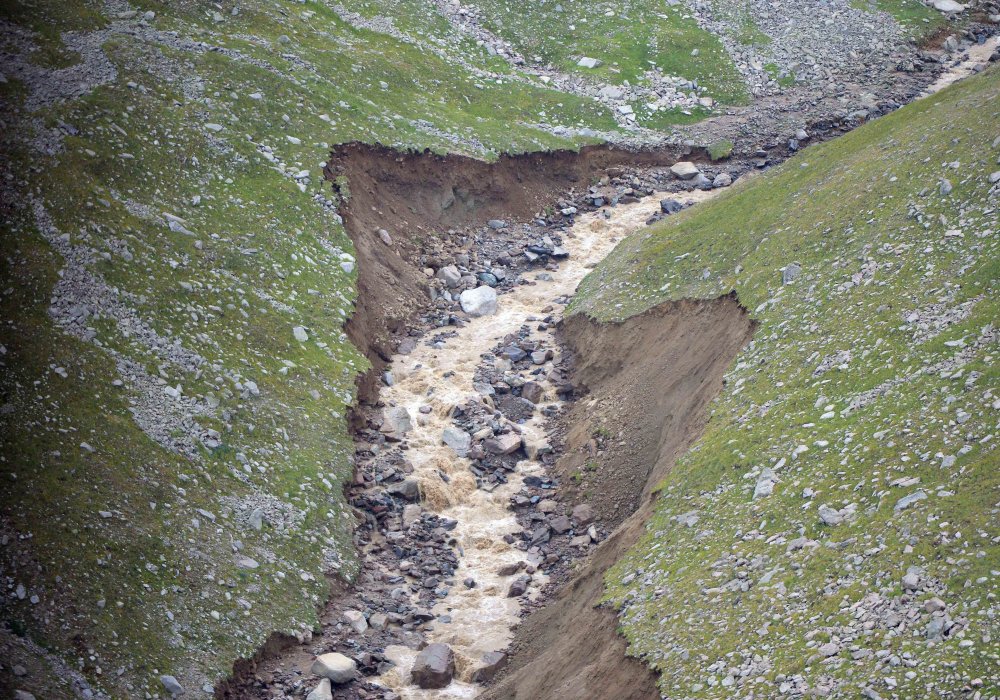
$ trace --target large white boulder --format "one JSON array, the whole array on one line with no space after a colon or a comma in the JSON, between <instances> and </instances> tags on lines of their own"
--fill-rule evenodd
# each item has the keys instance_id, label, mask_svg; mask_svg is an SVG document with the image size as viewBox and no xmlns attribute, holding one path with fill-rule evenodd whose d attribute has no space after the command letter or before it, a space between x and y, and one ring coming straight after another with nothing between
<instances>
[{"instance_id":1,"label":"large white boulder","mask_svg":"<svg viewBox=\"0 0 1000 700\"><path fill-rule=\"evenodd\" d=\"M700 171L694 163L687 161L683 161L674 164L670 169L673 174L680 179L685 180L689 180L694 178L701 173Z\"/></svg>"},{"instance_id":2,"label":"large white boulder","mask_svg":"<svg viewBox=\"0 0 1000 700\"><path fill-rule=\"evenodd\" d=\"M314 675L327 678L334 684L341 684L349 682L356 676L356 661L342 654L334 652L321 655L317 657L312 666L311 671Z\"/></svg>"},{"instance_id":3,"label":"large white boulder","mask_svg":"<svg viewBox=\"0 0 1000 700\"><path fill-rule=\"evenodd\" d=\"M497 310L497 295L494 289L488 286L481 286L474 289L466 290L461 293L459 301L462 308L469 315L475 317L490 315L495 314Z\"/></svg>"}]
</instances>

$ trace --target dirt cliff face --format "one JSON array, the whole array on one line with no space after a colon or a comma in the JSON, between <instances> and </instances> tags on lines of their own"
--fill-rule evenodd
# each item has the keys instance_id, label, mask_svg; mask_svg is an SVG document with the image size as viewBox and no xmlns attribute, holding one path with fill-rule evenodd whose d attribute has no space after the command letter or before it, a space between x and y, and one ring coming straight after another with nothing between
<instances>
[{"instance_id":1,"label":"dirt cliff face","mask_svg":"<svg viewBox=\"0 0 1000 700\"><path fill-rule=\"evenodd\" d=\"M607 523L621 523L616 532L598 547L583 569L547 606L531 614L517 630L508 673L483 695L491 700L558 698L659 698L655 675L640 661L626 656L626 642L616 633L616 613L599 605L603 594L603 574L640 535L658 482L702 431L708 419L707 406L722 387L723 374L753 334L754 323L732 294L715 300L670 302L621 323L601 324L579 314L565 320L563 327L566 343L575 355L574 384L588 392L571 409L565 454L556 467L565 484L584 459L595 431L612 436L602 460L606 467L591 476L591 489L602 496L590 502Z\"/></svg>"},{"instance_id":2,"label":"dirt cliff face","mask_svg":"<svg viewBox=\"0 0 1000 700\"><path fill-rule=\"evenodd\" d=\"M358 380L360 401L370 401L377 393L379 378L394 350L390 345L391 335L405 326L429 299L426 279L417 260L428 237L458 228L484 224L491 219L526 221L571 188L584 189L610 168L668 166L682 158L699 162L709 160L704 149L681 146L636 152L605 146L586 147L579 152L557 151L502 156L493 163L456 155L443 156L429 152L400 152L382 146L353 143L335 147L324 175L338 187L343 201L340 209L346 228L355 245L359 262L357 308L345 326L352 343L364 351L374 367ZM380 241L379 230L385 230L394 242L395 251L386 252Z\"/></svg>"}]
</instances>

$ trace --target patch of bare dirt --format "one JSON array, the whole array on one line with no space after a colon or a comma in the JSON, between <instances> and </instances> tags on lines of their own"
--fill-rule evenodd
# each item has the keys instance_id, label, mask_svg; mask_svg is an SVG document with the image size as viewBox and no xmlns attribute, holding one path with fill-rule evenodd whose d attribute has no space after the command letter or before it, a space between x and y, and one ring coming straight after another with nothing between
<instances>
[{"instance_id":1,"label":"patch of bare dirt","mask_svg":"<svg viewBox=\"0 0 1000 700\"><path fill-rule=\"evenodd\" d=\"M659 697L655 676L641 661L627 657L625 640L616 633L616 613L597 605L603 594L603 574L640 535L652 502L652 491L678 458L702 432L707 422L707 405L721 390L724 372L751 337L755 324L733 295L713 300L666 303L622 323L601 324L581 315L571 316L563 325L564 338L576 358L572 382L586 391L586 396L575 403L567 417L567 450L555 469L565 485L580 468L581 455L601 464L580 483L578 494L588 500L606 523L622 523L598 548L581 573L556 593L546 606L529 615L516 631L508 672L482 696L490 700L564 698L617 698L627 700ZM607 436L603 451L591 443L597 431Z\"/></svg>"},{"instance_id":2,"label":"patch of bare dirt","mask_svg":"<svg viewBox=\"0 0 1000 700\"><path fill-rule=\"evenodd\" d=\"M365 352L374 367L359 379L359 401L370 402L377 394L380 376L393 353L392 336L402 330L429 301L428 280L417 260L430 238L456 235L458 229L485 225L490 219L528 221L570 188L585 189L598 174L617 167L642 168L668 166L680 160L709 161L705 149L682 146L635 152L604 146L586 147L579 152L557 151L502 156L494 164L458 155L443 156L429 152L399 152L383 146L354 143L335 147L324 175L338 187L343 204L339 210L357 251L359 276L357 308L345 327L352 342ZM379 230L384 230L393 242L391 251L384 244Z\"/></svg>"}]
</instances>

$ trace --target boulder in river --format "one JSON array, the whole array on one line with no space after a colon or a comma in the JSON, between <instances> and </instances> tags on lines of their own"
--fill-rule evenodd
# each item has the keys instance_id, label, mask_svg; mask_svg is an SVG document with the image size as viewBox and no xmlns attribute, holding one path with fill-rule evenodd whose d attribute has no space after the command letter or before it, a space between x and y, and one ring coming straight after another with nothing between
<instances>
[{"instance_id":1,"label":"boulder in river","mask_svg":"<svg viewBox=\"0 0 1000 700\"><path fill-rule=\"evenodd\" d=\"M507 659L505 652L493 651L483 655L481 665L474 671L472 681L478 683L484 683L492 679L496 674L500 670L505 666Z\"/></svg>"},{"instance_id":2,"label":"boulder in river","mask_svg":"<svg viewBox=\"0 0 1000 700\"><path fill-rule=\"evenodd\" d=\"M390 484L386 489L389 493L409 501L418 501L420 498L420 491L418 482L414 479L406 479L402 481Z\"/></svg>"},{"instance_id":3,"label":"boulder in river","mask_svg":"<svg viewBox=\"0 0 1000 700\"><path fill-rule=\"evenodd\" d=\"M476 317L495 314L497 310L497 295L495 290L488 286L481 286L474 289L463 291L460 295L459 300L463 311L471 316Z\"/></svg>"},{"instance_id":4,"label":"boulder in river","mask_svg":"<svg viewBox=\"0 0 1000 700\"><path fill-rule=\"evenodd\" d=\"M383 412L383 422L380 430L383 434L400 439L412 428L412 424L410 415L407 409L401 405L396 407L386 408Z\"/></svg>"},{"instance_id":5,"label":"boulder in river","mask_svg":"<svg viewBox=\"0 0 1000 700\"><path fill-rule=\"evenodd\" d=\"M443 430L442 441L454 450L458 456L465 457L468 453L471 443L471 436L465 431L457 427L449 426Z\"/></svg>"},{"instance_id":6,"label":"boulder in river","mask_svg":"<svg viewBox=\"0 0 1000 700\"><path fill-rule=\"evenodd\" d=\"M491 453L501 455L511 454L521 447L522 439L520 435L515 433L506 433L488 439L484 441L483 445L486 450Z\"/></svg>"},{"instance_id":7,"label":"boulder in river","mask_svg":"<svg viewBox=\"0 0 1000 700\"><path fill-rule=\"evenodd\" d=\"M455 658L452 650L447 644L433 643L423 649L417 656L411 672L412 680L418 687L426 689L437 689L446 687L451 681L455 672Z\"/></svg>"}]
</instances>

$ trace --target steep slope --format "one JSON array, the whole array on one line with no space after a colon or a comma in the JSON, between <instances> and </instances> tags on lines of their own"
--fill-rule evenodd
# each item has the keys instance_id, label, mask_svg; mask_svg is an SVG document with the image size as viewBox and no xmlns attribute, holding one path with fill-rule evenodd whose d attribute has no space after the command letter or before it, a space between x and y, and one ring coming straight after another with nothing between
<instances>
[{"instance_id":1,"label":"steep slope","mask_svg":"<svg viewBox=\"0 0 1000 700\"><path fill-rule=\"evenodd\" d=\"M995 445L1000 405L1000 376L996 368L1000 140L1000 70L995 68L828 143L810 149L704 205L629 237L582 285L572 312L603 322L628 320L668 300L713 298L733 290L759 324L753 340L730 369L703 436L663 479L644 534L607 576L606 600L616 605L630 651L660 673L659 688L664 697L730 697L735 693L777 697L816 693L847 697L951 697L997 687L996 618L1000 475Z\"/></svg>"},{"instance_id":2,"label":"steep slope","mask_svg":"<svg viewBox=\"0 0 1000 700\"><path fill-rule=\"evenodd\" d=\"M340 490L353 471L346 415L367 360L343 331L358 291L357 253L336 208L351 191L348 179L333 193L322 175L332 145L354 141L496 159L500 153L575 148L600 140L657 141L659 129L703 117L709 108L640 110L651 94L638 90L602 95L612 73L575 70L567 80L492 51L436 4L409 2L160 2L15 0L4 5L0 22L0 201L3 292L0 307L0 569L4 578L1 688L22 687L44 697L165 695L164 675L175 676L190 696L210 694L236 658L250 656L274 631L307 634L329 589L328 574L350 578L357 569L351 534L354 521ZM743 100L731 56L714 51L697 69L725 79L726 90L691 86L702 74L688 75L680 100ZM894 84L895 46L880 56L877 89ZM701 47L718 47L709 28L684 22L685 38ZM865 9L864 18L896 38L887 14ZM581 28L592 45L605 28ZM13 665L24 665L28 675L11 678ZM756 133L739 147L756 149Z\"/></svg>"}]
</instances>

